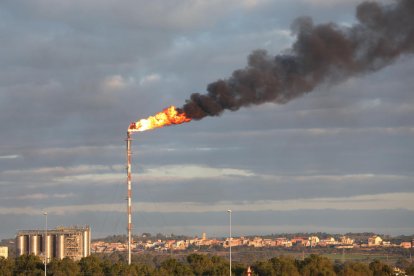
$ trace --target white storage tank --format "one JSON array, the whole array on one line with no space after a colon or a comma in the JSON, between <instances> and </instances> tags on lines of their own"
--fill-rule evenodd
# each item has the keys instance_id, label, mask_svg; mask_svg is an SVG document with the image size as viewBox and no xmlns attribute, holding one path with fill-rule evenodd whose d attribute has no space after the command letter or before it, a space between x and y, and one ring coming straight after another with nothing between
<instances>
[{"instance_id":1,"label":"white storage tank","mask_svg":"<svg viewBox=\"0 0 414 276\"><path fill-rule=\"evenodd\" d=\"M90 255L89 240L89 229L87 229L83 231L83 246L82 250L83 254L82 253L83 257L86 257Z\"/></svg>"},{"instance_id":2,"label":"white storage tank","mask_svg":"<svg viewBox=\"0 0 414 276\"><path fill-rule=\"evenodd\" d=\"M18 256L23 255L28 253L28 236L26 235L19 235L17 238L17 252Z\"/></svg>"},{"instance_id":3,"label":"white storage tank","mask_svg":"<svg viewBox=\"0 0 414 276\"><path fill-rule=\"evenodd\" d=\"M56 235L56 258L60 260L62 260L65 256L65 235L63 234L60 234Z\"/></svg>"},{"instance_id":4,"label":"white storage tank","mask_svg":"<svg viewBox=\"0 0 414 276\"><path fill-rule=\"evenodd\" d=\"M50 262L52 257L53 251L52 235L47 235L46 238L43 239L43 256L47 255L46 256L47 262Z\"/></svg>"},{"instance_id":5,"label":"white storage tank","mask_svg":"<svg viewBox=\"0 0 414 276\"><path fill-rule=\"evenodd\" d=\"M30 240L29 253L31 254L38 255L40 251L40 236L35 234L30 236Z\"/></svg>"}]
</instances>

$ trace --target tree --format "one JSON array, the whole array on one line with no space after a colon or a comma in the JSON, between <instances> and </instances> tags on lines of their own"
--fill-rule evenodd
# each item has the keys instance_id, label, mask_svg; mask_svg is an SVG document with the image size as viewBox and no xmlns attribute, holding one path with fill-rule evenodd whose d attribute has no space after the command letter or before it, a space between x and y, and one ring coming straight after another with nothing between
<instances>
[{"instance_id":1,"label":"tree","mask_svg":"<svg viewBox=\"0 0 414 276\"><path fill-rule=\"evenodd\" d=\"M76 262L69 258L65 258L61 260L55 259L53 259L47 266L47 270L48 274L55 276L69 276L76 275L80 273L80 270L78 265Z\"/></svg>"},{"instance_id":2,"label":"tree","mask_svg":"<svg viewBox=\"0 0 414 276\"><path fill-rule=\"evenodd\" d=\"M306 276L312 276L316 275L321 276L325 276L336 275L332 262L327 258L319 255L311 254L311 255L301 262L300 263L300 271L301 275Z\"/></svg>"},{"instance_id":3,"label":"tree","mask_svg":"<svg viewBox=\"0 0 414 276\"><path fill-rule=\"evenodd\" d=\"M275 258L270 259L270 261L271 265L277 276L298 276L300 275L298 270L295 264L295 260L289 257L284 256L280 256Z\"/></svg>"},{"instance_id":4,"label":"tree","mask_svg":"<svg viewBox=\"0 0 414 276\"><path fill-rule=\"evenodd\" d=\"M166 239L165 235L161 233L157 233L155 237L157 240L165 240Z\"/></svg>"},{"instance_id":5,"label":"tree","mask_svg":"<svg viewBox=\"0 0 414 276\"><path fill-rule=\"evenodd\" d=\"M104 275L103 270L101 266L101 260L95 255L90 255L90 256L82 258L79 262L80 270L81 274L85 275L98 276Z\"/></svg>"},{"instance_id":6,"label":"tree","mask_svg":"<svg viewBox=\"0 0 414 276\"><path fill-rule=\"evenodd\" d=\"M407 267L405 271L406 271L407 275L414 275L414 263L411 263L411 265Z\"/></svg>"},{"instance_id":7,"label":"tree","mask_svg":"<svg viewBox=\"0 0 414 276\"><path fill-rule=\"evenodd\" d=\"M375 260L369 264L369 267L371 271L372 271L374 276L386 276L394 274L391 268L391 267L384 263L378 260Z\"/></svg>"},{"instance_id":8,"label":"tree","mask_svg":"<svg viewBox=\"0 0 414 276\"><path fill-rule=\"evenodd\" d=\"M194 275L194 274L190 267L180 262L175 259L170 258L161 263L161 265L159 269L159 271L161 275L174 275L179 276L184 275L189 276Z\"/></svg>"},{"instance_id":9,"label":"tree","mask_svg":"<svg viewBox=\"0 0 414 276\"><path fill-rule=\"evenodd\" d=\"M254 273L261 275L287 276L298 276L300 275L294 259L289 257L283 256L279 256L265 261L261 261L252 266Z\"/></svg>"},{"instance_id":10,"label":"tree","mask_svg":"<svg viewBox=\"0 0 414 276\"><path fill-rule=\"evenodd\" d=\"M14 267L14 263L12 259L6 259L2 257L0 257L0 275L7 276L12 276L13 274Z\"/></svg>"},{"instance_id":11,"label":"tree","mask_svg":"<svg viewBox=\"0 0 414 276\"><path fill-rule=\"evenodd\" d=\"M128 267L126 268L126 272L128 273L121 273L120 275L139 276L145 276L156 275L155 272L155 268L147 264L139 263L133 263Z\"/></svg>"},{"instance_id":12,"label":"tree","mask_svg":"<svg viewBox=\"0 0 414 276\"><path fill-rule=\"evenodd\" d=\"M236 262L232 264L232 273L234 273L236 275L242 276L247 275L246 270L247 272L247 267L241 263ZM227 265L227 269L223 270L226 273L212 274L216 276L227 275L229 274L229 269Z\"/></svg>"},{"instance_id":13,"label":"tree","mask_svg":"<svg viewBox=\"0 0 414 276\"><path fill-rule=\"evenodd\" d=\"M408 268L411 264L407 259L401 258L396 261L395 266L401 269L405 269L404 270Z\"/></svg>"},{"instance_id":14,"label":"tree","mask_svg":"<svg viewBox=\"0 0 414 276\"><path fill-rule=\"evenodd\" d=\"M347 262L338 273L339 276L371 276L374 274L373 273L370 269L367 264L362 263L358 262Z\"/></svg>"},{"instance_id":15,"label":"tree","mask_svg":"<svg viewBox=\"0 0 414 276\"><path fill-rule=\"evenodd\" d=\"M216 256L212 255L214 256L211 256L211 262L213 263L212 267L209 272L210 274L208 275L217 276L224 275L228 275L229 273L229 262L227 261L223 258ZM236 275L238 275L236 269L237 271L237 265L233 265L233 269L232 270L236 272Z\"/></svg>"},{"instance_id":16,"label":"tree","mask_svg":"<svg viewBox=\"0 0 414 276\"><path fill-rule=\"evenodd\" d=\"M211 259L208 256L204 255L195 254L191 254L187 256L187 261L192 269L195 275L201 276L202 275L210 275L210 273L209 272L213 270L213 263Z\"/></svg>"},{"instance_id":17,"label":"tree","mask_svg":"<svg viewBox=\"0 0 414 276\"><path fill-rule=\"evenodd\" d=\"M14 275L26 275L24 276L39 275L43 273L44 273L44 265L38 256L36 256L32 254L28 255L22 255L17 258L15 262Z\"/></svg>"},{"instance_id":18,"label":"tree","mask_svg":"<svg viewBox=\"0 0 414 276\"><path fill-rule=\"evenodd\" d=\"M130 270L128 266L125 262L119 262L121 261L115 262L111 262L110 260L106 260L102 262L102 266L104 274L107 275L131 275Z\"/></svg>"},{"instance_id":19,"label":"tree","mask_svg":"<svg viewBox=\"0 0 414 276\"><path fill-rule=\"evenodd\" d=\"M258 261L260 262L256 262L252 267L253 271L254 271L255 275L264 275L275 276L276 274L270 261Z\"/></svg>"}]
</instances>

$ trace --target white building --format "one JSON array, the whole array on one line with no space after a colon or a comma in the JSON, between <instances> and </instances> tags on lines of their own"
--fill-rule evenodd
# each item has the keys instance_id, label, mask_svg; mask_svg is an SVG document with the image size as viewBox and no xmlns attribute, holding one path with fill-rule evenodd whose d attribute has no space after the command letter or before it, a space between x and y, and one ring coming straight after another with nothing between
<instances>
[{"instance_id":1,"label":"white building","mask_svg":"<svg viewBox=\"0 0 414 276\"><path fill-rule=\"evenodd\" d=\"M320 241L320 239L316 236L310 236L308 239L309 242L308 242L306 246L310 246L312 247L318 245L318 244Z\"/></svg>"},{"instance_id":2,"label":"white building","mask_svg":"<svg viewBox=\"0 0 414 276\"><path fill-rule=\"evenodd\" d=\"M2 257L6 259L8 258L8 247L0 246L0 258Z\"/></svg>"},{"instance_id":3,"label":"white building","mask_svg":"<svg viewBox=\"0 0 414 276\"><path fill-rule=\"evenodd\" d=\"M79 227L73 226L75 227L61 227L51 230L47 230L47 237L45 230L23 230L18 232L16 236L16 252L18 256L26 254L32 254L38 256L46 256L47 262L48 262L53 258L62 259L66 257L76 260L80 260L82 257L86 257L90 255L91 232L89 226Z\"/></svg>"},{"instance_id":4,"label":"white building","mask_svg":"<svg viewBox=\"0 0 414 276\"><path fill-rule=\"evenodd\" d=\"M375 236L370 237L368 240L368 246L379 246L381 245L383 241L381 237L375 235Z\"/></svg>"}]
</instances>

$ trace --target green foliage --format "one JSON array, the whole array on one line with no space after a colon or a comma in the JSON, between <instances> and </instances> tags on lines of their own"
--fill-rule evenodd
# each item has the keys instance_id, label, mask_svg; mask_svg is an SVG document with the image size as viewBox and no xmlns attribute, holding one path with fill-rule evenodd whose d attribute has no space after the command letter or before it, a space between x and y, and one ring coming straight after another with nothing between
<instances>
[{"instance_id":1,"label":"green foliage","mask_svg":"<svg viewBox=\"0 0 414 276\"><path fill-rule=\"evenodd\" d=\"M273 268L278 276L299 276L299 272L296 266L295 265L295 260L289 257L281 256L279 257L270 259Z\"/></svg>"},{"instance_id":2,"label":"green foliage","mask_svg":"<svg viewBox=\"0 0 414 276\"><path fill-rule=\"evenodd\" d=\"M80 271L82 275L99 276L104 275L102 267L101 261L97 256L93 255L83 258L79 261Z\"/></svg>"},{"instance_id":3,"label":"green foliage","mask_svg":"<svg viewBox=\"0 0 414 276\"><path fill-rule=\"evenodd\" d=\"M395 264L395 266L401 269L405 269L404 270L408 268L411 264L408 260L401 258L400 259L399 258Z\"/></svg>"},{"instance_id":4,"label":"green foliage","mask_svg":"<svg viewBox=\"0 0 414 276\"><path fill-rule=\"evenodd\" d=\"M243 264L239 263L232 263L232 275L241 276L246 276L247 274L247 266ZM229 273L229 268L228 266L224 273L220 274L215 274L216 276L223 275L228 275Z\"/></svg>"},{"instance_id":5,"label":"green foliage","mask_svg":"<svg viewBox=\"0 0 414 276\"><path fill-rule=\"evenodd\" d=\"M204 255L195 254L191 254L187 257L187 261L195 275L199 276L204 275L211 275L210 271L211 272L213 267L213 263L211 259L208 256Z\"/></svg>"},{"instance_id":6,"label":"green foliage","mask_svg":"<svg viewBox=\"0 0 414 276\"><path fill-rule=\"evenodd\" d=\"M134 254L131 265L128 265L122 254L94 254L79 261L74 261L68 258L61 260L53 259L48 265L48 275L59 276L85 275L96 276L118 275L139 276L168 276L172 275L199 276L214 276L229 275L229 262L225 258L214 255L199 254L179 255L174 258L166 254L161 254L156 256L147 254ZM261 261L256 261L251 267L254 275L273 276L367 276L384 276L393 275L393 270L389 265L378 260L373 261L369 265L361 262L349 262L343 263L338 261L334 263L329 258L313 254L301 261L288 256L280 256ZM24 255L14 259L8 259L0 258L0 275L10 276L19 275L29 276L36 275L44 275L44 265L39 257L32 255ZM248 263L232 262L232 275L245 276ZM407 275L414 275L414 264L402 259L395 262L398 266L405 269Z\"/></svg>"},{"instance_id":7,"label":"green foliage","mask_svg":"<svg viewBox=\"0 0 414 276\"><path fill-rule=\"evenodd\" d=\"M414 275L414 263L411 263L411 265L407 267L405 271L406 271L406 274L412 276L410 275Z\"/></svg>"},{"instance_id":8,"label":"green foliage","mask_svg":"<svg viewBox=\"0 0 414 276\"><path fill-rule=\"evenodd\" d=\"M99 239L100 240L107 242L118 242L125 243L128 239L126 235L112 235L110 236L105 237L107 238Z\"/></svg>"},{"instance_id":9,"label":"green foliage","mask_svg":"<svg viewBox=\"0 0 414 276\"><path fill-rule=\"evenodd\" d=\"M226 260L220 257L216 256L212 256L211 259L211 260L213 264L210 270L210 274L208 275L216 276L225 275L229 275L229 262ZM238 274L238 264L234 264L233 268L232 266L232 271L235 271L236 275L240 275L242 274Z\"/></svg>"},{"instance_id":10,"label":"green foliage","mask_svg":"<svg viewBox=\"0 0 414 276\"><path fill-rule=\"evenodd\" d=\"M256 262L252 267L253 271L254 271L255 275L264 275L275 276L276 274L276 273L273 269L272 264L268 261L258 261L260 262Z\"/></svg>"},{"instance_id":11,"label":"green foliage","mask_svg":"<svg viewBox=\"0 0 414 276\"><path fill-rule=\"evenodd\" d=\"M22 255L17 258L16 259L15 264L14 275L19 275L17 276L23 275L25 276L40 275L44 274L44 265L39 257L32 254L28 255Z\"/></svg>"},{"instance_id":12,"label":"green foliage","mask_svg":"<svg viewBox=\"0 0 414 276\"><path fill-rule=\"evenodd\" d=\"M371 271L372 271L374 276L384 276L393 275L393 271L391 267L386 264L385 264L378 260L375 260L369 264L369 267Z\"/></svg>"},{"instance_id":13,"label":"green foliage","mask_svg":"<svg viewBox=\"0 0 414 276\"><path fill-rule=\"evenodd\" d=\"M80 269L77 263L71 259L69 258L65 258L62 260L53 259L47 266L47 269L48 275L59 276L68 276L77 275L80 273Z\"/></svg>"},{"instance_id":14,"label":"green foliage","mask_svg":"<svg viewBox=\"0 0 414 276\"><path fill-rule=\"evenodd\" d=\"M175 259L170 258L161 263L159 270L160 275L175 275L179 276L184 275L194 275L194 274L191 269L188 265L178 261Z\"/></svg>"},{"instance_id":15,"label":"green foliage","mask_svg":"<svg viewBox=\"0 0 414 276\"><path fill-rule=\"evenodd\" d=\"M124 274L120 274L122 275L137 276L149 276L156 275L156 271L155 268L147 264L137 263L133 263L127 268L128 273Z\"/></svg>"},{"instance_id":16,"label":"green foliage","mask_svg":"<svg viewBox=\"0 0 414 276\"><path fill-rule=\"evenodd\" d=\"M284 256L279 256L266 261L262 261L258 262L253 266L253 270L259 275L264 275L287 276L298 276L300 275L294 259Z\"/></svg>"},{"instance_id":17,"label":"green foliage","mask_svg":"<svg viewBox=\"0 0 414 276\"><path fill-rule=\"evenodd\" d=\"M334 270L333 264L328 258L321 256L313 254L311 254L311 255L301 262L300 262L299 266L300 274L304 276L327 276L336 275L335 271Z\"/></svg>"},{"instance_id":18,"label":"green foliage","mask_svg":"<svg viewBox=\"0 0 414 276\"><path fill-rule=\"evenodd\" d=\"M367 265L363 263L351 262L347 262L347 264L346 262L340 271L339 271L337 275L340 276L371 276L374 274L373 273Z\"/></svg>"},{"instance_id":19,"label":"green foliage","mask_svg":"<svg viewBox=\"0 0 414 276\"><path fill-rule=\"evenodd\" d=\"M9 276L13 275L14 267L14 261L11 259L6 259L2 257L0 257L0 275L7 276Z\"/></svg>"}]
</instances>

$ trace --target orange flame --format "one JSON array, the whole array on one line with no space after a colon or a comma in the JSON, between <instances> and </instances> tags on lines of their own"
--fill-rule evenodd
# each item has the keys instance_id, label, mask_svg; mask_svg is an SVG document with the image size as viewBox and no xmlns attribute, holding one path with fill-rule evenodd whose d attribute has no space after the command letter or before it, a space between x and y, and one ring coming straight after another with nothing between
<instances>
[{"instance_id":1,"label":"orange flame","mask_svg":"<svg viewBox=\"0 0 414 276\"><path fill-rule=\"evenodd\" d=\"M151 116L146 119L142 119L136 122L131 123L128 129L128 132L144 131L156 128L158 128L174 124L180 124L191 121L191 118L187 117L183 111L179 110L174 106L171 106L153 116Z\"/></svg>"}]
</instances>

